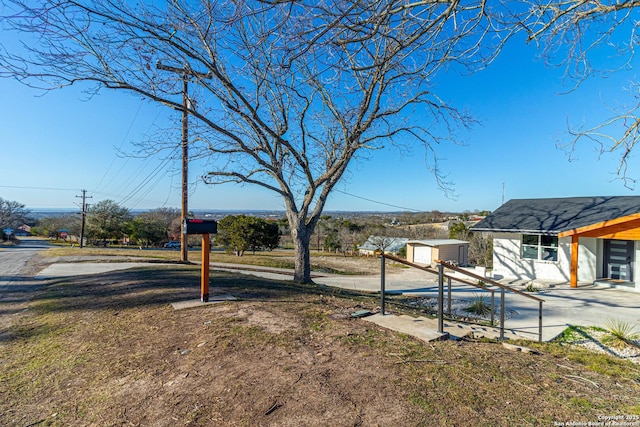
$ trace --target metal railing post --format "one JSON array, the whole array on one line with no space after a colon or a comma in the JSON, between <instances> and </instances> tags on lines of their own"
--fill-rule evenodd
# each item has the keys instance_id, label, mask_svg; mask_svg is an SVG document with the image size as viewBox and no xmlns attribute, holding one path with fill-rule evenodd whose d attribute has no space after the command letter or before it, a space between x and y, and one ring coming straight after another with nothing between
<instances>
[{"instance_id":1,"label":"metal railing post","mask_svg":"<svg viewBox=\"0 0 640 427\"><path fill-rule=\"evenodd\" d=\"M505 289L501 287L501 303L500 324L500 340L504 340L504 327L505 307Z\"/></svg>"},{"instance_id":2,"label":"metal railing post","mask_svg":"<svg viewBox=\"0 0 640 427\"><path fill-rule=\"evenodd\" d=\"M438 269L438 277L439 291L438 304L438 333L444 333L443 314L444 285L444 266L441 264L439 264Z\"/></svg>"},{"instance_id":3,"label":"metal railing post","mask_svg":"<svg viewBox=\"0 0 640 427\"><path fill-rule=\"evenodd\" d=\"M381 309L381 313L384 317L385 313L385 257L383 252L380 257L381 261L381 303L380 301Z\"/></svg>"},{"instance_id":4,"label":"metal railing post","mask_svg":"<svg viewBox=\"0 0 640 427\"><path fill-rule=\"evenodd\" d=\"M495 290L491 290L491 326L493 327L495 324L494 314L495 312Z\"/></svg>"},{"instance_id":5,"label":"metal railing post","mask_svg":"<svg viewBox=\"0 0 640 427\"><path fill-rule=\"evenodd\" d=\"M449 277L447 278L448 286L448 296L447 311L448 315L451 315L452 311L452 301L451 297L452 289L452 282L451 277Z\"/></svg>"},{"instance_id":6,"label":"metal railing post","mask_svg":"<svg viewBox=\"0 0 640 427\"><path fill-rule=\"evenodd\" d=\"M539 342L542 342L542 301L539 301Z\"/></svg>"}]
</instances>

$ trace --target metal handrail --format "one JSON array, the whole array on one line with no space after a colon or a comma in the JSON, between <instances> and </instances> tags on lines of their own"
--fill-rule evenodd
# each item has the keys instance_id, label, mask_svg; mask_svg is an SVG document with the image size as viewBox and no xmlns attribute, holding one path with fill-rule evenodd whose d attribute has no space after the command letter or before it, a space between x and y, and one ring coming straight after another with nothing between
<instances>
[{"instance_id":1,"label":"metal handrail","mask_svg":"<svg viewBox=\"0 0 640 427\"><path fill-rule=\"evenodd\" d=\"M433 269L413 263L401 258L382 253L381 256L381 309L383 316L385 313L385 260L389 259L402 264L425 271L432 274L438 275L439 296L438 319L438 332L443 333L443 322L444 278L446 277L448 281L448 307L449 315L451 312L451 280L454 279L459 282L491 292L492 307L491 314L491 324L494 324L493 314L494 312L494 296L495 290L444 273L444 267L496 287L500 289L501 295L500 334L500 340L504 339L505 292L509 291L531 299L537 301L539 305L539 320L538 341L542 343L542 304L544 300L511 287L497 282L491 279L477 275L447 262L439 260L434 261L440 265L437 271Z\"/></svg>"},{"instance_id":2,"label":"metal handrail","mask_svg":"<svg viewBox=\"0 0 640 427\"><path fill-rule=\"evenodd\" d=\"M491 315L490 322L491 326L494 326L495 320L494 321L495 305L495 290L486 287L475 283L446 274L443 276L447 278L448 286L448 307L447 314L451 315L451 280L454 279L459 282L491 293ZM425 271L439 276L438 270L436 270L410 262L404 259L390 255L384 254L382 256L383 265L381 266L381 270L384 274L384 259L387 258L399 263Z\"/></svg>"}]
</instances>

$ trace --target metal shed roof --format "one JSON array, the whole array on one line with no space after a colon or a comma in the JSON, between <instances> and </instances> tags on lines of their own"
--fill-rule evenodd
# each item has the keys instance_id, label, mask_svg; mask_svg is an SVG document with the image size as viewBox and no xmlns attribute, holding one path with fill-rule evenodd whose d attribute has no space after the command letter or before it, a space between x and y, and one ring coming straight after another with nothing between
<instances>
[{"instance_id":1,"label":"metal shed roof","mask_svg":"<svg viewBox=\"0 0 640 427\"><path fill-rule=\"evenodd\" d=\"M449 245L462 245L470 243L462 240L454 239L432 239L430 240L411 240L406 243L409 244L420 244L433 247Z\"/></svg>"}]
</instances>

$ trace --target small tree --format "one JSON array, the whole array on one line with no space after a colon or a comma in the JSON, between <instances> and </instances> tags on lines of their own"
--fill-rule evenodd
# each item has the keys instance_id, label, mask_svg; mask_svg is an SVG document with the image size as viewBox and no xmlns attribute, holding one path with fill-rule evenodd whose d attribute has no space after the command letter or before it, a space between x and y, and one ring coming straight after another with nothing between
<instances>
[{"instance_id":1,"label":"small tree","mask_svg":"<svg viewBox=\"0 0 640 427\"><path fill-rule=\"evenodd\" d=\"M243 256L246 250L250 250L254 252L258 250L271 250L277 248L279 241L279 231L277 223L267 221L263 219L255 217L242 215L236 216L231 215L222 219L218 224L218 232L215 237L216 244L223 246L229 253L233 253L237 256Z\"/></svg>"},{"instance_id":2,"label":"small tree","mask_svg":"<svg viewBox=\"0 0 640 427\"><path fill-rule=\"evenodd\" d=\"M493 255L493 235L485 235L477 232L472 234L469 244L468 255L470 264L488 267L492 267Z\"/></svg>"},{"instance_id":3,"label":"small tree","mask_svg":"<svg viewBox=\"0 0 640 427\"><path fill-rule=\"evenodd\" d=\"M130 238L144 245L160 244L170 238L175 230L172 228L175 221L180 219L180 212L176 209L160 208L139 214L130 224Z\"/></svg>"},{"instance_id":4,"label":"small tree","mask_svg":"<svg viewBox=\"0 0 640 427\"><path fill-rule=\"evenodd\" d=\"M106 244L106 241L110 239L119 239L125 236L129 230L129 221L131 221L132 217L128 209L120 206L115 202L111 200L105 200L96 204L89 209L87 218L86 231L87 236L96 240L99 240Z\"/></svg>"},{"instance_id":5,"label":"small tree","mask_svg":"<svg viewBox=\"0 0 640 427\"><path fill-rule=\"evenodd\" d=\"M52 238L60 238L60 229L67 229L72 236L77 236L79 239L81 226L81 219L79 214L73 215L65 215L43 218L37 221L37 225L31 228L32 233Z\"/></svg>"},{"instance_id":6,"label":"small tree","mask_svg":"<svg viewBox=\"0 0 640 427\"><path fill-rule=\"evenodd\" d=\"M168 231L166 224L156 218L147 216L140 215L132 220L130 223L129 237L133 240L140 243L141 245L148 246L153 244L157 244L167 239Z\"/></svg>"},{"instance_id":7,"label":"small tree","mask_svg":"<svg viewBox=\"0 0 640 427\"><path fill-rule=\"evenodd\" d=\"M472 234L467 226L464 222L460 221L458 222L454 222L449 225L449 238L454 239L465 240L469 240Z\"/></svg>"}]
</instances>

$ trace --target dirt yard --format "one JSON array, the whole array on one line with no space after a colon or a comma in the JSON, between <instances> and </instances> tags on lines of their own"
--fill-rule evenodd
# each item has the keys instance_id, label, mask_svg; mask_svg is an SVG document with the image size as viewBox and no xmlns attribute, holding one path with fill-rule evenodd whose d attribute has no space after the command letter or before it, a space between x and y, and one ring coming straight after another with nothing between
<instances>
[{"instance_id":1,"label":"dirt yard","mask_svg":"<svg viewBox=\"0 0 640 427\"><path fill-rule=\"evenodd\" d=\"M52 280L27 304L13 304L0 301L0 314L6 321L0 331L0 426L290 426L484 426L557 425L561 422L598 422L602 416L622 416L635 423L640 415L640 370L633 364L568 346L529 344L543 354L527 354L510 351L497 343L465 341L424 343L349 316L360 308L376 309L377 299L227 273L212 274L212 293L233 294L235 301L176 311L170 303L199 297L198 267L147 265L139 269L64 280Z\"/></svg>"}]
</instances>

